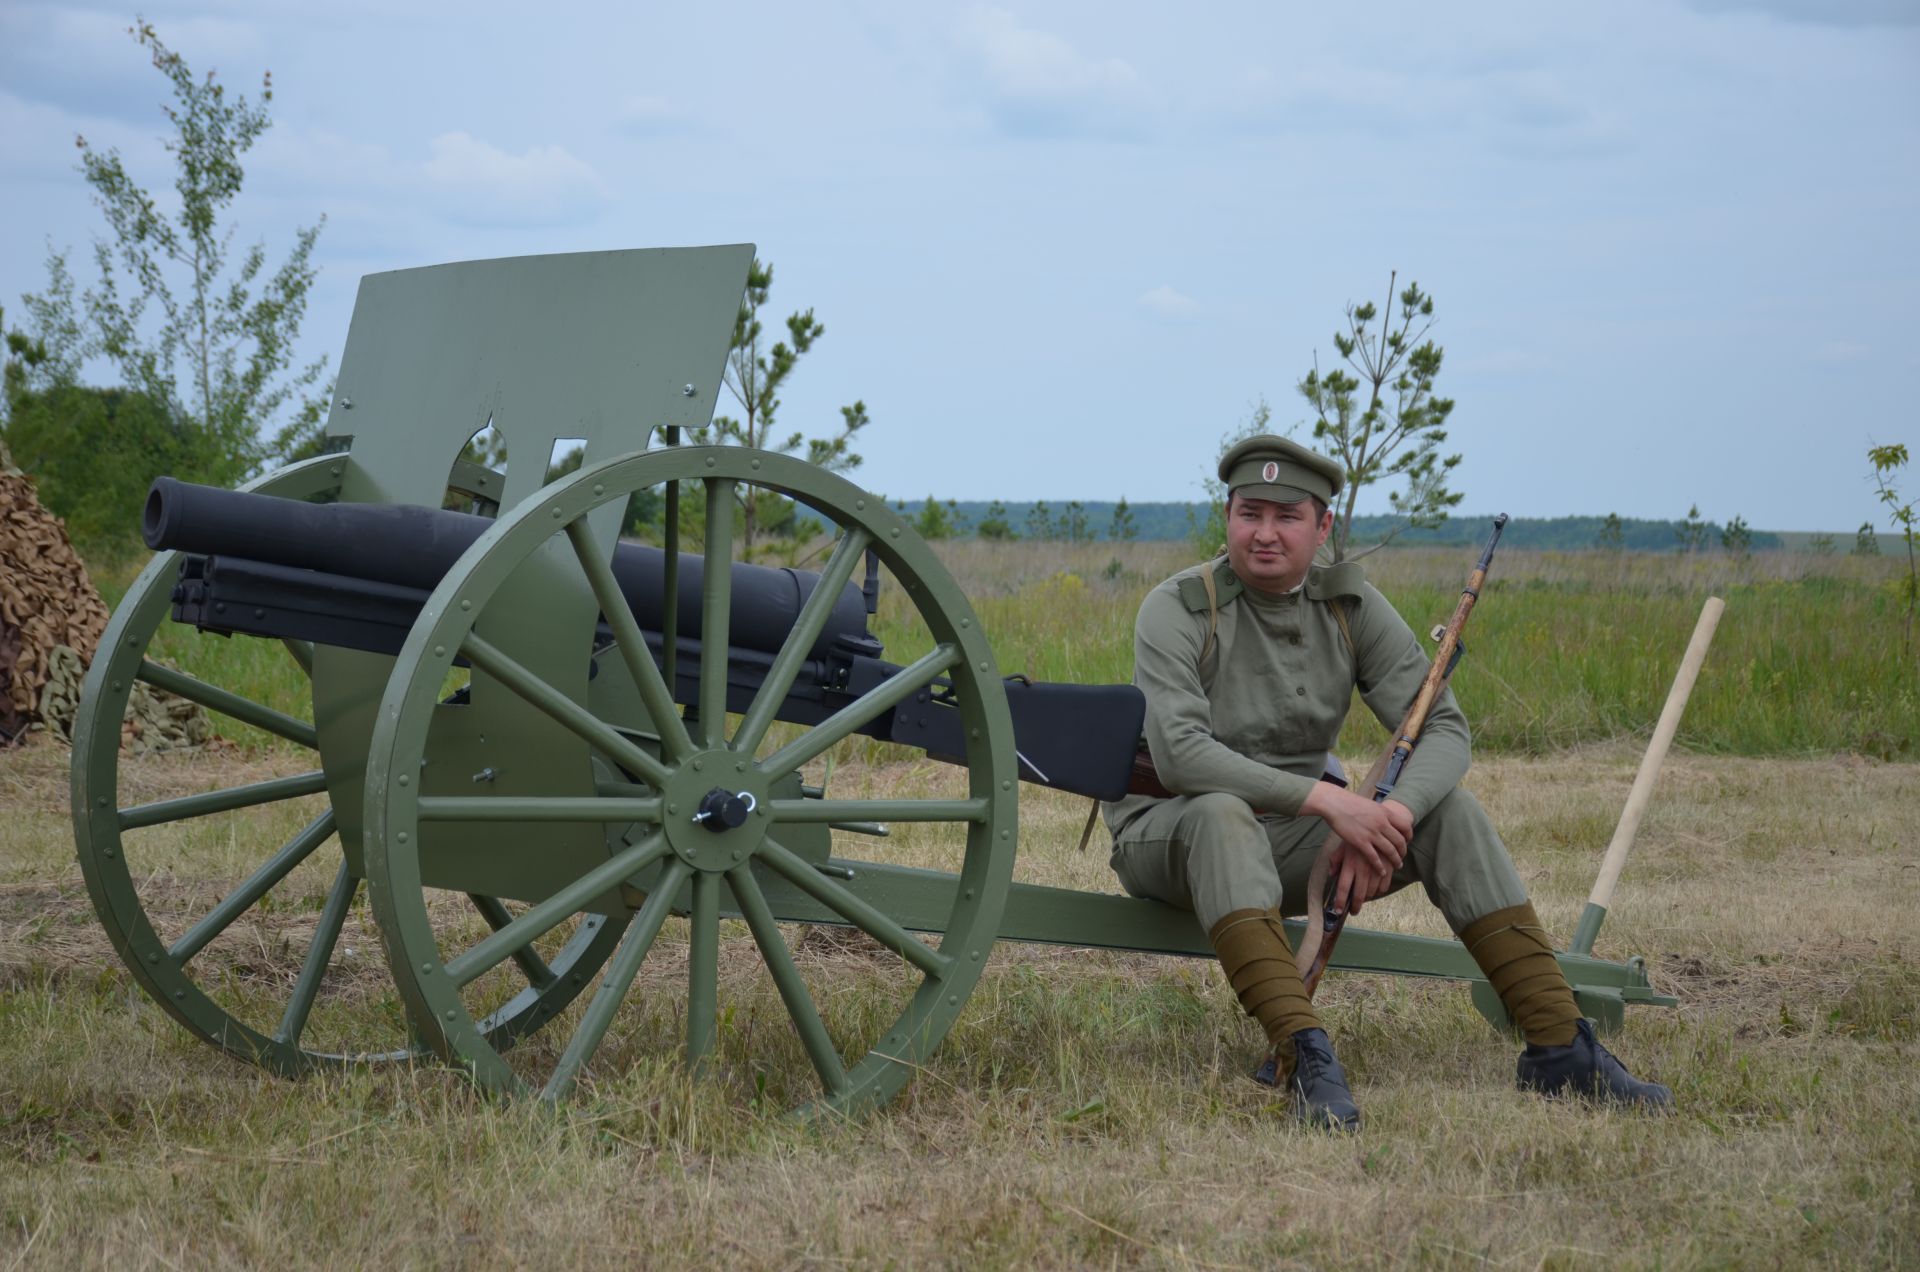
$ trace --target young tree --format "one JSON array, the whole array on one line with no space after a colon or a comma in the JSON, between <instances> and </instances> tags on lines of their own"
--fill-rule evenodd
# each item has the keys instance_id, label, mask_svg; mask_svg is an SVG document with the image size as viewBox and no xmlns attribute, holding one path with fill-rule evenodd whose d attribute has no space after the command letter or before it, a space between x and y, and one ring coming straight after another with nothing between
<instances>
[{"instance_id":1,"label":"young tree","mask_svg":"<svg viewBox=\"0 0 1920 1272\"><path fill-rule=\"evenodd\" d=\"M957 508L952 500L943 504L929 494L913 522L914 528L921 538L931 541L945 540L955 537L958 517Z\"/></svg>"},{"instance_id":2,"label":"young tree","mask_svg":"<svg viewBox=\"0 0 1920 1272\"><path fill-rule=\"evenodd\" d=\"M984 540L1004 541L1017 539L1018 535L1011 527L1006 508L1003 502L996 500L991 502L986 514L976 529L977 536Z\"/></svg>"},{"instance_id":3,"label":"young tree","mask_svg":"<svg viewBox=\"0 0 1920 1272\"><path fill-rule=\"evenodd\" d=\"M1876 533L1870 521L1864 521L1856 533L1855 541L1851 554L1857 556L1876 556L1880 551Z\"/></svg>"},{"instance_id":4,"label":"young tree","mask_svg":"<svg viewBox=\"0 0 1920 1272\"><path fill-rule=\"evenodd\" d=\"M1695 504L1690 506L1686 519L1675 524L1675 533L1681 550L1688 553L1694 553L1703 549L1707 541L1708 529L1699 512L1698 506Z\"/></svg>"},{"instance_id":5,"label":"young tree","mask_svg":"<svg viewBox=\"0 0 1920 1272\"><path fill-rule=\"evenodd\" d=\"M1462 456L1441 456L1440 447L1448 439L1444 426L1455 406L1454 400L1433 396L1433 386L1442 365L1443 348L1424 338L1433 324L1434 301L1414 283L1398 293L1397 319L1393 300L1398 271L1390 275L1388 304L1378 311L1371 302L1346 308L1346 330L1334 333L1335 348L1357 376L1336 368L1323 377L1316 365L1297 387L1314 411L1313 437L1347 472L1330 546L1333 561L1344 561L1359 490L1376 482L1402 480L1405 487L1388 495L1393 514L1406 519L1376 546L1383 546L1405 527L1432 528L1441 525L1463 494L1450 491L1445 483Z\"/></svg>"},{"instance_id":6,"label":"young tree","mask_svg":"<svg viewBox=\"0 0 1920 1272\"><path fill-rule=\"evenodd\" d=\"M1752 544L1752 537L1750 528L1741 515L1735 515L1720 532L1720 539L1723 550L1734 556L1745 556L1749 554Z\"/></svg>"},{"instance_id":7,"label":"young tree","mask_svg":"<svg viewBox=\"0 0 1920 1272\"><path fill-rule=\"evenodd\" d=\"M1131 542L1138 537L1138 527L1133 513L1125 496L1123 494L1114 508L1107 536L1111 540L1122 542Z\"/></svg>"},{"instance_id":8,"label":"young tree","mask_svg":"<svg viewBox=\"0 0 1920 1272\"><path fill-rule=\"evenodd\" d=\"M1035 541L1049 541L1056 537L1055 526L1048 504L1044 501L1037 501L1030 506L1026 518L1026 538Z\"/></svg>"},{"instance_id":9,"label":"young tree","mask_svg":"<svg viewBox=\"0 0 1920 1272\"><path fill-rule=\"evenodd\" d=\"M863 400L842 407L839 431L808 439L800 430L780 439L774 433L781 389L799 361L825 333L811 308L790 314L785 321L790 342L776 339L770 349L763 347L766 334L760 314L768 299L773 276L772 264L755 259L752 263L743 300L736 318L722 380L737 402L743 418L716 415L710 428L691 430L696 443L716 440L790 455L804 448L807 461L829 471L846 472L858 467L862 458L850 448L853 437L870 422ZM790 504L777 495L740 488L735 492L742 511L742 551L749 558L763 523L791 517Z\"/></svg>"},{"instance_id":10,"label":"young tree","mask_svg":"<svg viewBox=\"0 0 1920 1272\"><path fill-rule=\"evenodd\" d=\"M1835 542L1832 536L1823 532L1815 534L1807 541L1806 550L1812 554L1822 556L1831 555L1835 549Z\"/></svg>"},{"instance_id":11,"label":"young tree","mask_svg":"<svg viewBox=\"0 0 1920 1272\"><path fill-rule=\"evenodd\" d=\"M1911 646L1916 609L1920 609L1920 566L1916 543L1920 537L1915 500L1902 501L1895 484L1895 476L1910 460L1906 445L1897 443L1869 448L1868 457L1874 469L1873 478L1879 500L1888 507L1893 525L1899 530L1907 553L1908 575L1896 581L1896 591L1905 601L1906 619L1903 650Z\"/></svg>"},{"instance_id":12,"label":"young tree","mask_svg":"<svg viewBox=\"0 0 1920 1272\"><path fill-rule=\"evenodd\" d=\"M1088 541L1091 537L1088 517L1083 504L1077 500L1071 500L1060 515L1056 524L1056 537L1071 543L1080 543Z\"/></svg>"},{"instance_id":13,"label":"young tree","mask_svg":"<svg viewBox=\"0 0 1920 1272\"><path fill-rule=\"evenodd\" d=\"M270 125L271 74L264 75L259 103L228 93L211 72L201 78L144 22L129 30L170 86L173 102L162 107L175 133L165 145L175 158L177 209L168 213L128 171L117 149L100 150L79 136L80 167L113 236L94 241L97 281L85 289L75 313L63 255L49 253L50 289L26 303L46 310L42 327L81 333L80 355L102 355L114 364L127 388L159 406L191 459L193 476L229 485L259 466L270 450L260 431L320 378L325 358L294 371L294 344L317 270L310 258L323 221L296 231L294 247L270 273L263 242L231 257L235 227L222 222L243 185L245 155Z\"/></svg>"},{"instance_id":14,"label":"young tree","mask_svg":"<svg viewBox=\"0 0 1920 1272\"><path fill-rule=\"evenodd\" d=\"M1610 512L1600 530L1597 537L1597 544L1602 549L1616 551L1622 549L1624 542L1624 530L1622 521L1617 512Z\"/></svg>"}]
</instances>

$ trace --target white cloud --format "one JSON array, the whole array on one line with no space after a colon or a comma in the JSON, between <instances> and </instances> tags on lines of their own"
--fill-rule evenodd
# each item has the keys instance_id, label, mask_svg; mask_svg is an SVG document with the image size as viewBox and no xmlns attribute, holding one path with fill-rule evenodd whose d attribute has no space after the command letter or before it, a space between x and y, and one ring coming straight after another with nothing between
<instances>
[{"instance_id":1,"label":"white cloud","mask_svg":"<svg viewBox=\"0 0 1920 1272\"><path fill-rule=\"evenodd\" d=\"M477 225L548 225L585 220L610 199L609 189L592 167L560 146L539 144L515 155L460 130L435 137L431 144L432 153L422 170L430 189L440 196L451 218Z\"/></svg>"},{"instance_id":2,"label":"white cloud","mask_svg":"<svg viewBox=\"0 0 1920 1272\"><path fill-rule=\"evenodd\" d=\"M68 5L24 3L0 6L0 81L21 98L44 101L95 117L112 117L153 127L165 127L157 105L170 95L166 81L151 66L151 53L137 45L129 16ZM265 40L252 23L207 16L177 16L152 23L161 42L184 58L197 77L213 72L228 89L257 101L265 65Z\"/></svg>"},{"instance_id":3,"label":"white cloud","mask_svg":"<svg viewBox=\"0 0 1920 1272\"><path fill-rule=\"evenodd\" d=\"M1160 317L1173 320L1185 320L1196 316L1200 309L1199 302L1169 285L1163 284L1140 295L1136 300L1139 305Z\"/></svg>"},{"instance_id":4,"label":"white cloud","mask_svg":"<svg viewBox=\"0 0 1920 1272\"><path fill-rule=\"evenodd\" d=\"M1140 76L1125 59L1089 57L1060 36L1023 25L1015 15L996 7L975 7L964 14L957 31L959 45L975 60L986 81L989 113L1004 130L1018 134L1055 136L1078 135L1128 136L1140 131L1147 102Z\"/></svg>"}]
</instances>

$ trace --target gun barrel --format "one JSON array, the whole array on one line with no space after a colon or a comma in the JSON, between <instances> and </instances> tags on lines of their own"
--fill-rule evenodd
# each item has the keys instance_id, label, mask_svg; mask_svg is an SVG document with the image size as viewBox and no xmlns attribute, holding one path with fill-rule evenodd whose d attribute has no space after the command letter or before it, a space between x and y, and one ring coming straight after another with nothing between
<instances>
[{"instance_id":1,"label":"gun barrel","mask_svg":"<svg viewBox=\"0 0 1920 1272\"><path fill-rule=\"evenodd\" d=\"M454 511L404 505L320 504L211 487L160 477L152 485L143 511L142 531L147 547L244 560L426 591L435 587L462 554L494 523L488 518ZM731 568L730 646L777 653L820 577L809 571L736 563ZM663 549L624 542L613 553L612 568L641 628L659 632L664 627L666 558ZM878 648L866 628L867 608L859 586L846 585L808 656L824 657L845 639L859 649ZM677 575L679 636L700 637L704 560L698 555L682 554Z\"/></svg>"}]
</instances>

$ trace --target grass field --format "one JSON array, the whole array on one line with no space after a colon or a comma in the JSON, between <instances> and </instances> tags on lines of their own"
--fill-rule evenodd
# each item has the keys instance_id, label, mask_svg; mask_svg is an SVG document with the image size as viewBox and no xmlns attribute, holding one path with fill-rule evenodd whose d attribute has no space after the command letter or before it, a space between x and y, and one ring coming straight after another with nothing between
<instances>
[{"instance_id":1,"label":"grass field","mask_svg":"<svg viewBox=\"0 0 1920 1272\"><path fill-rule=\"evenodd\" d=\"M786 1111L813 1089L808 1066L744 927L723 926L721 1039L711 1075L690 1080L676 1064L686 928L673 919L578 1098L557 1112L480 1097L437 1064L353 1069L297 1083L269 1077L199 1044L131 987L89 906L67 826L66 753L43 742L0 761L0 1269L107 1265L547 1265L1320 1267L1912 1266L1919 1261L1920 1095L1920 766L1878 757L1912 752L1915 683L1878 563L1814 558L1568 558L1512 553L1476 616L1458 686L1481 747L1469 784L1501 825L1545 920L1565 938L1577 916L1701 598L1717 591L1730 608L1598 948L1603 957L1643 954L1678 1010L1635 1009L1615 1047L1639 1071L1673 1084L1680 1111L1662 1119L1542 1103L1512 1090L1513 1044L1489 1031L1458 986L1337 975L1321 997L1369 1123L1353 1141L1301 1133L1247 1073L1260 1044L1211 963L1001 944L953 1033L898 1101L858 1124L801 1125ZM1131 615L1143 588L1184 562L1171 545L1075 548L954 544L946 550L1011 671L1085 681L1126 679ZM188 916L203 910L300 816L285 805L150 833L142 892ZM291 984L329 878L304 866L203 956L237 1008ZM401 1016L364 909L355 911L315 1020L344 1046L393 1045ZM899 997L896 963L858 943L792 932L802 970L832 1029L853 1032ZM1022 796L1019 879L1113 891L1103 850L1074 851L1085 801L1030 788ZM127 762L130 788L145 800L299 769L295 754L245 746ZM1446 552L1387 558L1375 576L1419 628L1447 610L1467 563ZM278 698L292 664L260 642L180 641L174 654L212 679ZM918 794L945 771L869 746L840 755L836 787ZM1368 908L1367 925L1441 936L1439 919L1417 894ZM900 657L916 642L889 601L878 627ZM536 1064L552 1055L543 1033L523 1045ZM1341 750L1362 757L1372 735L1356 729Z\"/></svg>"},{"instance_id":2,"label":"grass field","mask_svg":"<svg viewBox=\"0 0 1920 1272\"><path fill-rule=\"evenodd\" d=\"M1920 756L1920 637L1907 649L1893 585L1897 561L1775 553L1757 556L1503 552L1466 636L1470 651L1453 687L1472 724L1477 752L1535 754L1649 733L1706 596L1721 595L1728 606L1678 737L1682 749L1734 755L1811 756L1847 751L1889 758ZM1132 618L1146 589L1192 561L1183 544L1001 544L965 541L937 545L993 639L1003 673L1082 683L1123 683L1132 677ZM161 652L186 670L269 701L299 696L300 674L276 647L257 641L226 641L187 634L162 643ZM1450 615L1474 555L1446 549L1407 549L1371 558L1370 577L1421 632ZM874 625L892 661L906 663L925 646L900 590L888 581ZM1384 743L1384 733L1362 707L1353 712L1341 749L1362 753ZM132 570L124 567L101 582L110 603L124 590ZM234 737L255 745L265 737L231 725Z\"/></svg>"}]
</instances>

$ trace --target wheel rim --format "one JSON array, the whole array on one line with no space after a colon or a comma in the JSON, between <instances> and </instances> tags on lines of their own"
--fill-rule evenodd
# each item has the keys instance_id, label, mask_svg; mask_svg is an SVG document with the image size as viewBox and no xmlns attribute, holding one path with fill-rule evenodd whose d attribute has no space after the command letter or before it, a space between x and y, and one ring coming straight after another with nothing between
<instances>
[{"instance_id":1,"label":"wheel rim","mask_svg":"<svg viewBox=\"0 0 1920 1272\"><path fill-rule=\"evenodd\" d=\"M181 554L164 551L144 567L108 623L84 684L75 722L71 788L77 855L93 906L116 952L147 994L193 1034L234 1056L290 1076L316 1068L421 1055L418 1046L313 1046L307 1034L330 974L341 973L361 875L340 843L331 808L321 810L284 838L273 834L258 853L243 848L251 870L215 903L180 902L159 886L170 851L146 841L146 833L240 810L262 810L325 792L313 726L294 713L308 711L308 702L267 705L147 659L168 615ZM121 723L135 683L143 682L315 751L316 768L307 773L158 801L128 802L122 796ZM328 883L293 979L283 991L231 966L217 969L207 950L287 900L288 881L301 871L310 886L316 868ZM504 1005L481 1025L500 1047L546 1020L578 991L578 982L564 979L545 994L530 992ZM341 459L323 458L288 467L244 488L299 500L323 497L338 488ZM618 941L618 928L584 924L554 965L568 972L598 968ZM289 641L288 653L310 675L311 652ZM405 1038L404 1022L396 1020L384 1032ZM484 912L490 897L472 902Z\"/></svg>"},{"instance_id":2,"label":"wheel rim","mask_svg":"<svg viewBox=\"0 0 1920 1272\"><path fill-rule=\"evenodd\" d=\"M977 982L1004 906L1013 861L1017 791L1011 723L991 652L963 595L924 543L880 500L799 460L737 448L675 448L612 460L556 484L500 520L445 577L409 637L379 711L367 772L366 848L372 900L396 979L422 1039L491 1090L565 1096L600 1046L670 913L687 915L684 1054L699 1064L715 1046L718 925L724 895L746 925L815 1077L810 1111L854 1112L888 1099L942 1039ZM733 490L737 483L797 498L839 531L823 576L735 729L727 728L725 659L701 656L696 716L682 721L589 523L590 514L653 485L702 480L708 493L701 636L728 632L731 558ZM598 784L593 799L423 796L412 775L423 771L434 692L456 657L463 657L637 780ZM423 824L522 819L591 822L624 828L595 867L552 882L552 891L499 933L449 955L426 913L420 856ZM646 751L517 664L481 634L489 602L519 567L556 538L614 632L614 647L659 733L658 754ZM481 1035L463 989L554 921L623 886L643 889L646 897L549 1074L522 1077ZM935 645L883 685L778 746L769 739L774 716L837 596L869 548L903 581ZM781 798L777 786L796 787L801 766L943 675L949 678L967 733L962 799L816 800ZM965 847L942 940L936 950L780 842L801 825L868 821L945 823L964 830ZM802 892L903 959L912 991L892 1023L874 1030L866 1051L835 1041L766 900L769 888ZM730 797L748 808L739 825L693 820L705 801Z\"/></svg>"}]
</instances>

